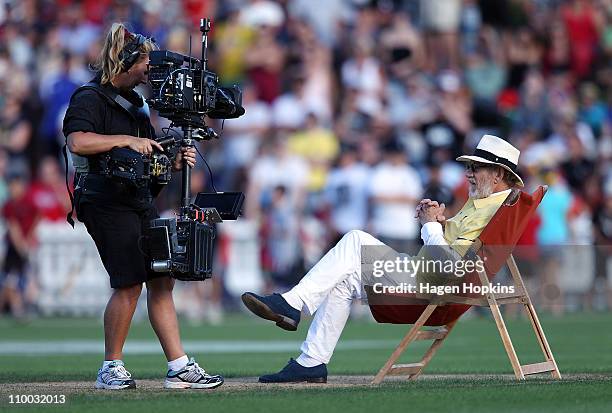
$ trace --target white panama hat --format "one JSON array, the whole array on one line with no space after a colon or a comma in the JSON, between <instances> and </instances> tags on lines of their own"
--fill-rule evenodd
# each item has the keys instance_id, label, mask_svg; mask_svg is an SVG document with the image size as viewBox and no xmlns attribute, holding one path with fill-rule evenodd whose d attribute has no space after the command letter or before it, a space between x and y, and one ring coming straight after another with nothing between
<instances>
[{"instance_id":1,"label":"white panama hat","mask_svg":"<svg viewBox=\"0 0 612 413\"><path fill-rule=\"evenodd\" d=\"M484 135L479 142L473 155L462 155L455 160L462 162L467 162L471 161L480 163L497 165L512 173L517 178L519 187L524 187L524 183L516 171L517 169L520 151L508 142L498 137L491 135Z\"/></svg>"}]
</instances>

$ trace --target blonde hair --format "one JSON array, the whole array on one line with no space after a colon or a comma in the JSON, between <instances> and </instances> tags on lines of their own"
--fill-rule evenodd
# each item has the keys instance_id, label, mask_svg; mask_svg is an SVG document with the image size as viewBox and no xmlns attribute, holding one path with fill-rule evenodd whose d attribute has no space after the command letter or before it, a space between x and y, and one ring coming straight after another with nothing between
<instances>
[{"instance_id":1,"label":"blonde hair","mask_svg":"<svg viewBox=\"0 0 612 413\"><path fill-rule=\"evenodd\" d=\"M130 41L132 36L123 23L113 23L106 36L102 50L96 62L92 67L97 70L102 72L101 84L109 83L112 79L121 73L125 69L120 57L121 52ZM151 39L147 38L147 40L139 47L138 51L143 54L146 54L153 50L157 50L157 46Z\"/></svg>"}]
</instances>

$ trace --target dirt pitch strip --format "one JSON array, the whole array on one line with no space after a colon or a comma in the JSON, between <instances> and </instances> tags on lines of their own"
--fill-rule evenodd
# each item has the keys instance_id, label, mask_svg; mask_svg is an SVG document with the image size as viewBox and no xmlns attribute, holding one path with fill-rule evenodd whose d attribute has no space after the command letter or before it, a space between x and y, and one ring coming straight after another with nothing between
<instances>
[{"instance_id":1,"label":"dirt pitch strip","mask_svg":"<svg viewBox=\"0 0 612 413\"><path fill-rule=\"evenodd\" d=\"M228 378L222 386L214 390L214 392L230 392L270 389L302 389L348 388L369 387L373 376L364 376L347 375L343 376L329 376L327 384L300 383L282 384L268 384L258 383L257 377ZM75 382L8 383L4 383L0 388L0 395L18 394L82 394L103 391L94 389L94 381ZM422 375L418 380L434 381L439 380L454 380L467 382L492 380L508 382L508 384L520 384L521 382L515 380L513 375L481 375L459 374L437 375ZM137 380L137 389L128 391L155 393L162 391L185 391L183 390L167 390L163 388L163 380L152 380ZM562 376L565 380L578 381L600 380L604 379L609 380L610 376L594 374L574 374ZM395 383L406 382L406 377L388 377L384 383ZM543 375L538 378L530 378L527 382L533 381L550 380L550 376Z\"/></svg>"}]
</instances>

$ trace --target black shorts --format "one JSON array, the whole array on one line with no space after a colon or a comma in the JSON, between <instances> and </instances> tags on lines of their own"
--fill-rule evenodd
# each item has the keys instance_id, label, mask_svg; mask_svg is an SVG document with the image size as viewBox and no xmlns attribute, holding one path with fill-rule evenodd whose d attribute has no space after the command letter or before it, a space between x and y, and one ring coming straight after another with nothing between
<instances>
[{"instance_id":1,"label":"black shorts","mask_svg":"<svg viewBox=\"0 0 612 413\"><path fill-rule=\"evenodd\" d=\"M141 212L112 207L107 204L102 206L89 202L79 202L79 218L85 225L96 245L103 264L110 277L111 288L121 288L143 283L153 278L168 276L168 273L155 273L150 268L150 261L143 251L142 238L144 228L148 227L151 219L159 218L156 208L152 206L147 210Z\"/></svg>"},{"instance_id":2,"label":"black shorts","mask_svg":"<svg viewBox=\"0 0 612 413\"><path fill-rule=\"evenodd\" d=\"M13 273L19 277L23 276L25 271L27 262L27 258L22 256L21 254L10 240L7 239L7 245L6 252L3 265L3 272L6 274Z\"/></svg>"}]
</instances>

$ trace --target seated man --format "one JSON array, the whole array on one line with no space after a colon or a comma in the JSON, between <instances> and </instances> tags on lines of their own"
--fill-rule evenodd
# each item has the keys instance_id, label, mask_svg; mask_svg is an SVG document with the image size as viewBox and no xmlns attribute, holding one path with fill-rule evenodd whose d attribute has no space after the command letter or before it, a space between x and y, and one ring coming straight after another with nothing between
<instances>
[{"instance_id":1,"label":"seated man","mask_svg":"<svg viewBox=\"0 0 612 413\"><path fill-rule=\"evenodd\" d=\"M242 295L242 299L247 308L258 316L273 321L284 330L295 331L300 320L300 314L303 309L315 315L301 348L302 353L296 360L292 359L279 373L261 376L258 381L267 383L294 382L327 382L327 365L350 313L352 300L362 296L362 261L362 246L379 246L385 255L385 245L367 233L360 231L350 231L308 272L296 286L286 293L261 296L248 292ZM443 245L460 259L479 235L513 188L524 186L516 171L520 152L509 143L495 136L484 135L479 143L473 156L462 156L456 159L466 164L466 175L469 185L469 199L457 215L445 221L444 227L439 223L443 221L444 204L425 199L417 207L417 215L422 225L421 236L425 245Z\"/></svg>"}]
</instances>

